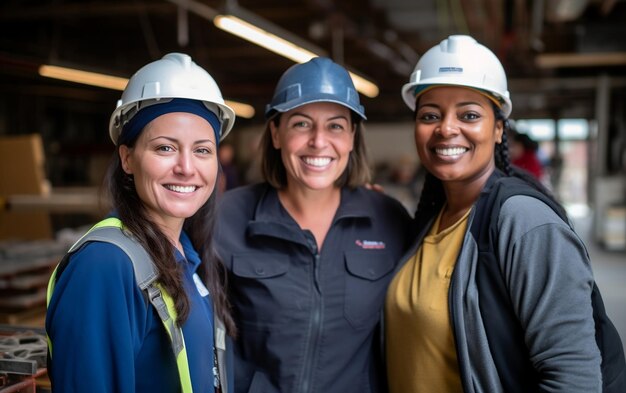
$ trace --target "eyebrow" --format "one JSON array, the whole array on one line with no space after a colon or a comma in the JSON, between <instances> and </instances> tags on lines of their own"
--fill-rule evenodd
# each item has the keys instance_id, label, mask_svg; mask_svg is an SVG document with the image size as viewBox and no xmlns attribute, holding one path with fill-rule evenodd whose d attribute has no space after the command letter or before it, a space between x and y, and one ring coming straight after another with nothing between
<instances>
[{"instance_id":1,"label":"eyebrow","mask_svg":"<svg viewBox=\"0 0 626 393\"><path fill-rule=\"evenodd\" d=\"M460 107L472 105L476 105L481 107L481 108L485 107L482 104L476 101L465 101L459 103L455 105L456 108ZM422 108L423 107L432 107L437 108L441 107L438 104L425 102L427 103L421 104L418 106L418 110Z\"/></svg>"},{"instance_id":2,"label":"eyebrow","mask_svg":"<svg viewBox=\"0 0 626 393\"><path fill-rule=\"evenodd\" d=\"M172 142L178 143L179 141L178 139L166 136L157 136L149 140L150 141L154 141L161 138L165 139ZM193 142L194 145L207 143L216 144L213 140L209 139L200 139L202 140L197 140Z\"/></svg>"},{"instance_id":3,"label":"eyebrow","mask_svg":"<svg viewBox=\"0 0 626 393\"><path fill-rule=\"evenodd\" d=\"M296 116L300 116L305 117L311 120L312 120L312 117L304 113L300 112L296 112L287 117L290 119ZM340 114L339 114L324 120L327 121L339 119L345 119L347 122L348 118L348 117L344 115Z\"/></svg>"}]
</instances>

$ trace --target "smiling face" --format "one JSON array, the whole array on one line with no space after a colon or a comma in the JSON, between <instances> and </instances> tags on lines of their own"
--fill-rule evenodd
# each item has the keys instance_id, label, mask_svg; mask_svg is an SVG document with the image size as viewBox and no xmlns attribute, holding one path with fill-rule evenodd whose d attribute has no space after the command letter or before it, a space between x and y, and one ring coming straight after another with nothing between
<instances>
[{"instance_id":1,"label":"smiling face","mask_svg":"<svg viewBox=\"0 0 626 393\"><path fill-rule=\"evenodd\" d=\"M416 115L415 136L417 151L422 163L429 172L444 182L462 182L468 184L485 181L495 168L494 155L495 144L502 142L503 122L495 119L492 102L484 95L474 90L461 87L437 87L423 93L419 98Z\"/></svg>"},{"instance_id":2,"label":"smiling face","mask_svg":"<svg viewBox=\"0 0 626 393\"><path fill-rule=\"evenodd\" d=\"M335 182L346 170L350 153L353 149L354 144L355 126L351 120L351 114L349 109L339 104L323 102L304 105L286 112L281 115L278 126L270 121L270 128L273 146L281 151L281 157L286 170L288 188L300 187L312 190L320 190L333 188Z\"/></svg>"},{"instance_id":3,"label":"smiling face","mask_svg":"<svg viewBox=\"0 0 626 393\"><path fill-rule=\"evenodd\" d=\"M168 228L180 228L185 219L193 215L207 202L215 187L218 167L215 136L212 126L204 119L193 114L177 112L159 116L146 126L132 148L122 145L119 149L123 170L127 173L133 175L136 190L147 210L150 217L159 225Z\"/></svg>"}]
</instances>

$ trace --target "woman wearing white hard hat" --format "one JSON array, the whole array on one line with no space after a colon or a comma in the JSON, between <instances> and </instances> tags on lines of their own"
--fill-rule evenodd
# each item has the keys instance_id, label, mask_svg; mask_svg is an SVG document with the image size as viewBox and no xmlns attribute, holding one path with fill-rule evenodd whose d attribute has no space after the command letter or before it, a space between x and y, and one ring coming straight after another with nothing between
<instances>
[{"instance_id":1,"label":"woman wearing white hard hat","mask_svg":"<svg viewBox=\"0 0 626 393\"><path fill-rule=\"evenodd\" d=\"M596 343L591 297L594 286L591 266L583 244L568 224L564 211L542 186L510 165L507 154L506 127L512 108L503 67L491 51L468 36L451 36L423 54L408 82L402 89L402 97L415 116L415 142L420 161L428 173L416 214L418 235L413 246L405 256L389 287L385 307L385 339L390 393L453 392L597 392L601 390L600 352Z\"/></svg>"},{"instance_id":2,"label":"woman wearing white hard hat","mask_svg":"<svg viewBox=\"0 0 626 393\"><path fill-rule=\"evenodd\" d=\"M235 348L236 392L274 392L365 393L386 391L377 327L387 284L410 236L409 215L397 201L361 186L369 180L362 126L365 114L349 74L344 68L327 58L314 58L308 62L292 66L281 77L266 111L267 124L261 145L262 167L266 182L232 190L224 194L219 210L217 247L229 271L229 287L239 334Z\"/></svg>"},{"instance_id":3,"label":"woman wearing white hard hat","mask_svg":"<svg viewBox=\"0 0 626 393\"><path fill-rule=\"evenodd\" d=\"M104 183L114 210L111 216L97 224L73 247L57 268L49 284L46 329L50 342L50 361L48 369L54 392L233 392L232 360L229 336L236 333L224 287L224 270L214 251L212 237L215 212L215 189L218 172L217 152L220 140L231 130L235 113L224 103L220 91L212 77L184 54L173 53L144 66L132 76L111 118L109 130L116 149Z\"/></svg>"}]
</instances>

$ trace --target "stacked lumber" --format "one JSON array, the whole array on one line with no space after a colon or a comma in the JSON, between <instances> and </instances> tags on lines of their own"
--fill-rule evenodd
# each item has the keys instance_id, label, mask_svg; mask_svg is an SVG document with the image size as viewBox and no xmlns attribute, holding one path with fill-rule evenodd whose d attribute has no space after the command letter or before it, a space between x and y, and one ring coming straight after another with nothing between
<instances>
[{"instance_id":1,"label":"stacked lumber","mask_svg":"<svg viewBox=\"0 0 626 393\"><path fill-rule=\"evenodd\" d=\"M0 241L0 323L16 324L45 313L47 283L53 270L63 256L68 247L65 243L52 240L15 241Z\"/></svg>"}]
</instances>

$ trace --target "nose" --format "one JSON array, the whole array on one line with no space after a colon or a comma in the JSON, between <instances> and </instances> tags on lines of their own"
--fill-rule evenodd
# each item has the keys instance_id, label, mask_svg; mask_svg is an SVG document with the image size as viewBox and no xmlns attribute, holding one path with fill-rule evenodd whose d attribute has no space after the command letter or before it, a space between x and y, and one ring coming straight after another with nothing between
<instances>
[{"instance_id":1,"label":"nose","mask_svg":"<svg viewBox=\"0 0 626 393\"><path fill-rule=\"evenodd\" d=\"M317 148L324 148L327 142L326 132L322 127L315 125L311 128L311 133L309 141L309 146Z\"/></svg>"},{"instance_id":2,"label":"nose","mask_svg":"<svg viewBox=\"0 0 626 393\"><path fill-rule=\"evenodd\" d=\"M440 135L445 138L449 138L458 134L459 132L459 128L456 116L453 112L449 114L445 115L442 119L440 124L436 131Z\"/></svg>"},{"instance_id":3,"label":"nose","mask_svg":"<svg viewBox=\"0 0 626 393\"><path fill-rule=\"evenodd\" d=\"M193 162L191 154L185 152L181 152L177 156L177 160L174 168L174 172L179 175L188 176L193 173Z\"/></svg>"}]
</instances>

